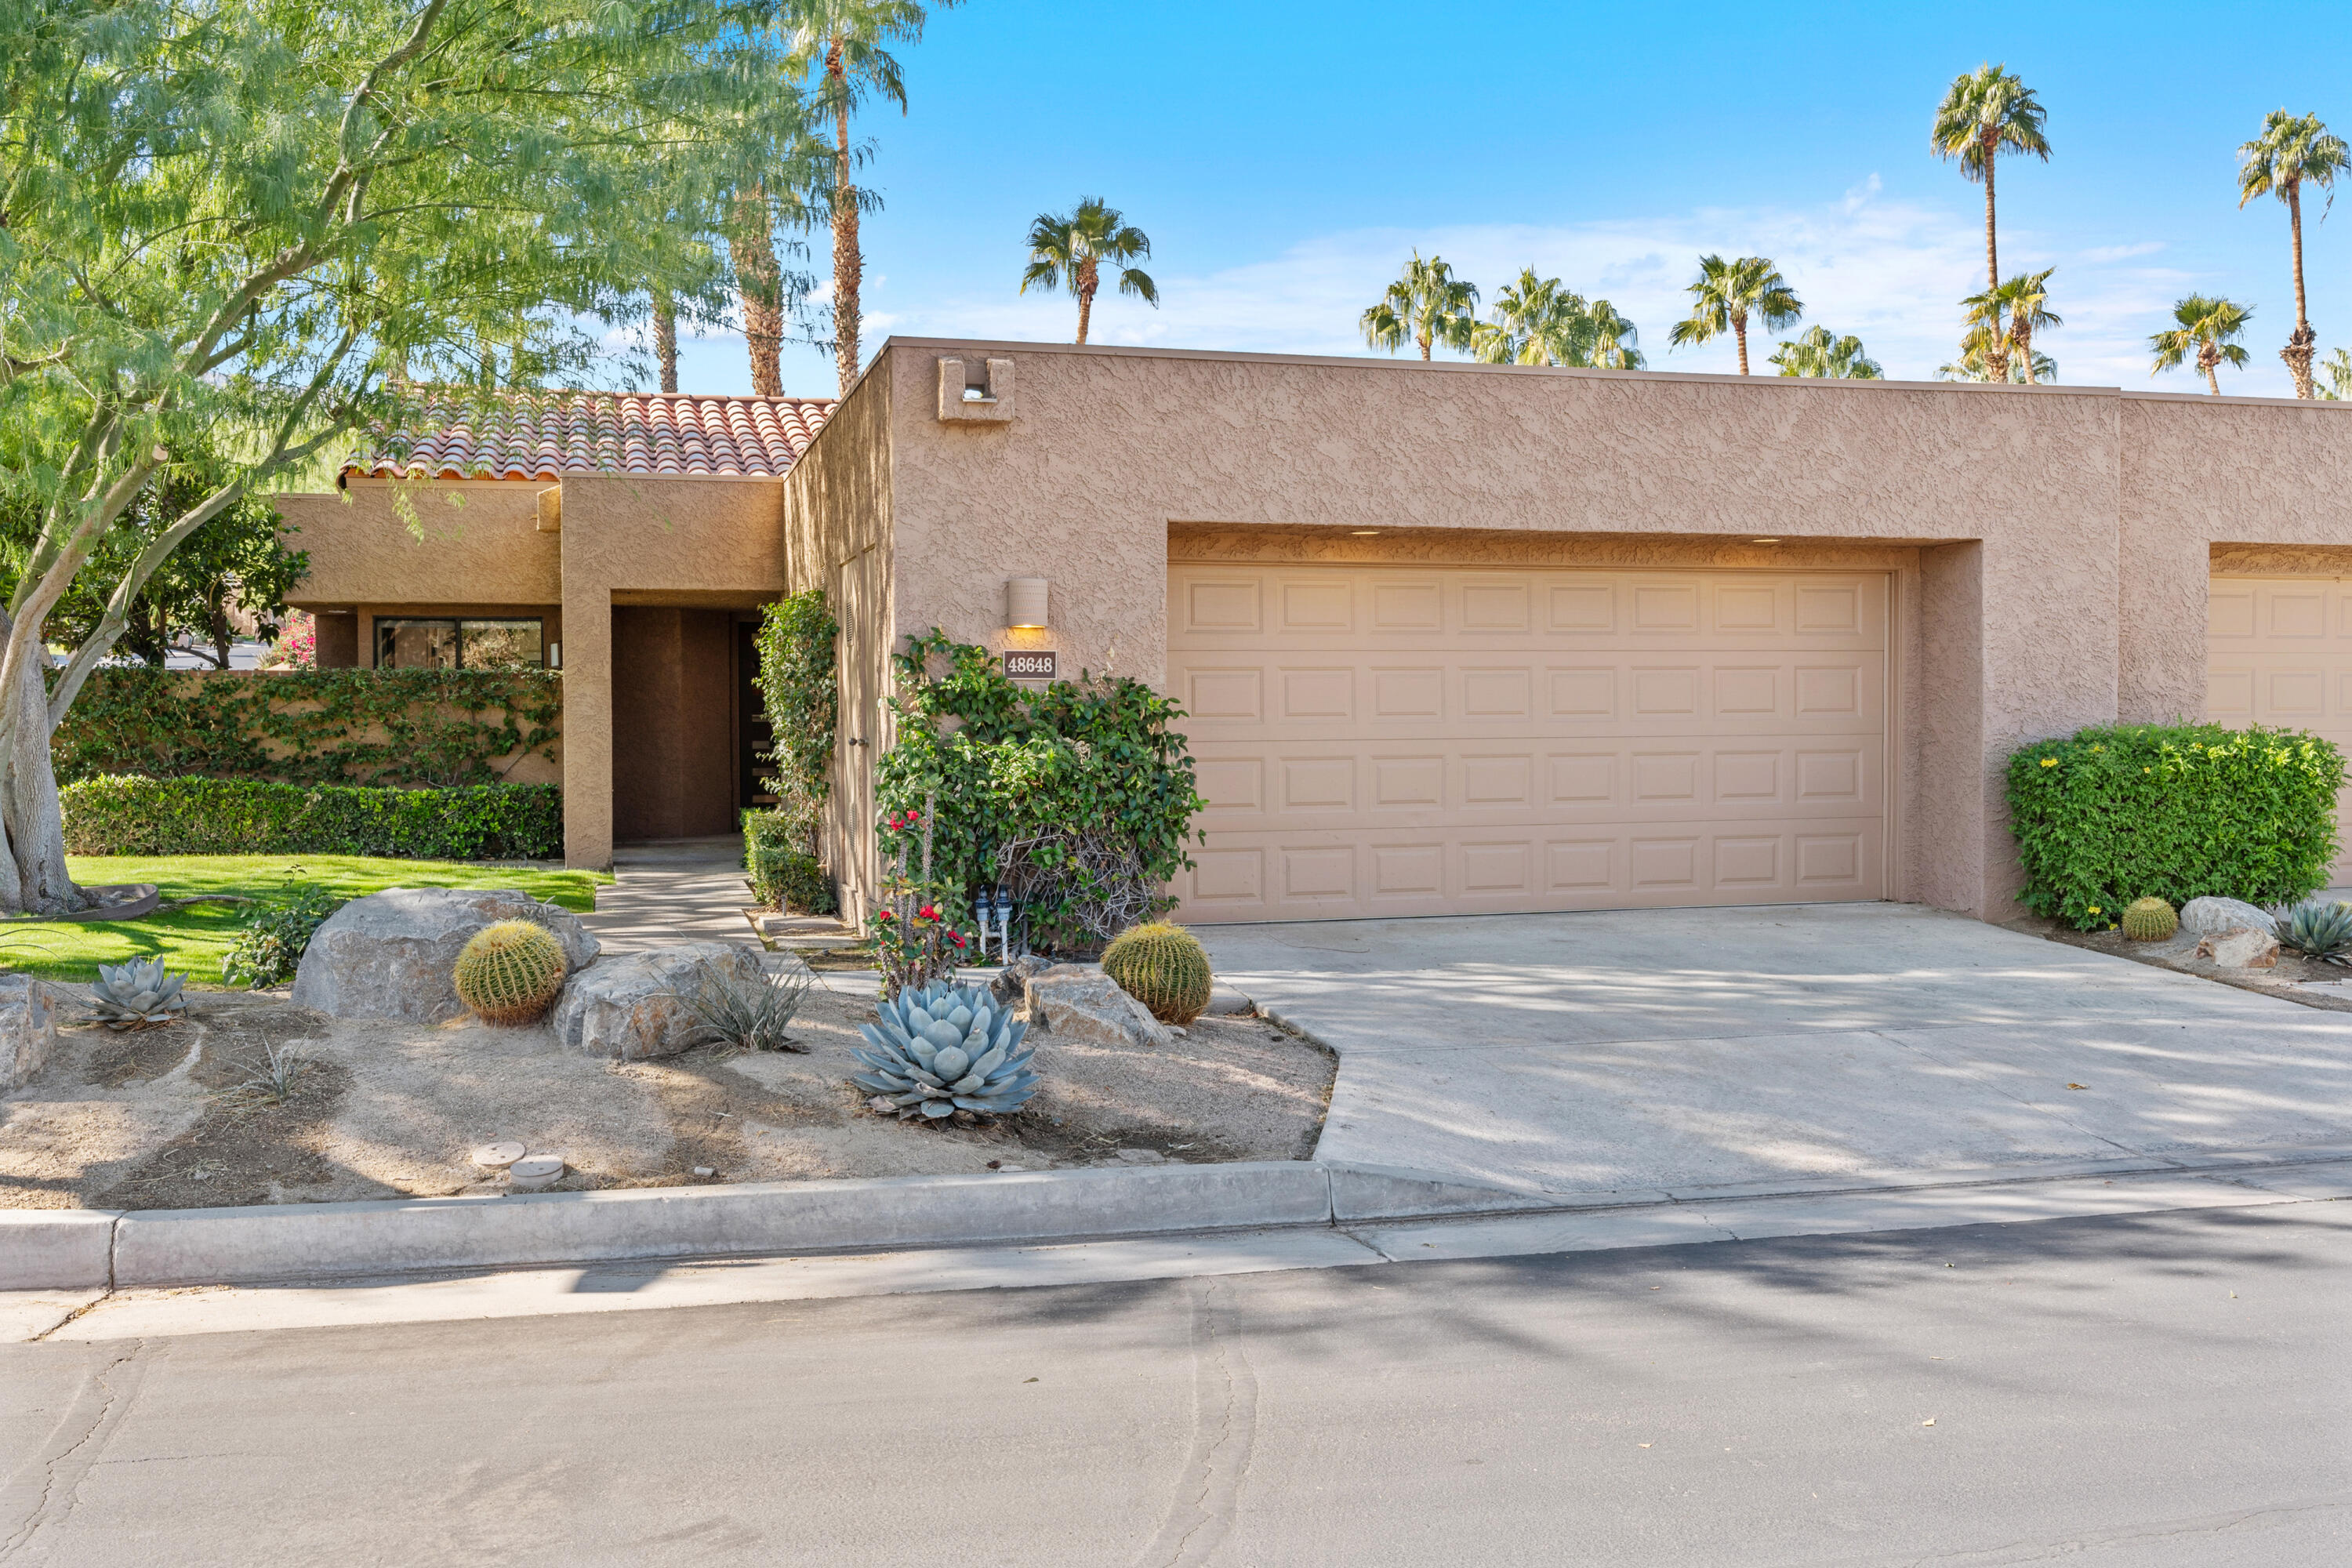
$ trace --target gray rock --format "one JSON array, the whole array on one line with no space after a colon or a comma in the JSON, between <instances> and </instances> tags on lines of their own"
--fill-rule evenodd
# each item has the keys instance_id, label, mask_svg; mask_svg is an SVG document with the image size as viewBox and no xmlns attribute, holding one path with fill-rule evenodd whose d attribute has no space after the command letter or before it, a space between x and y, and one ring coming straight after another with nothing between
<instances>
[{"instance_id":1,"label":"gray rock","mask_svg":"<svg viewBox=\"0 0 2352 1568\"><path fill-rule=\"evenodd\" d=\"M50 985L24 974L11 973L0 976L0 1095L11 1092L26 1084L46 1066L57 1045L55 992Z\"/></svg>"},{"instance_id":2,"label":"gray rock","mask_svg":"<svg viewBox=\"0 0 2352 1568\"><path fill-rule=\"evenodd\" d=\"M2274 968L2280 951L2278 940L2268 931L2245 925L2223 933L2206 936L2200 941L2195 955L2213 961L2218 966L2234 968Z\"/></svg>"},{"instance_id":3,"label":"gray rock","mask_svg":"<svg viewBox=\"0 0 2352 1568\"><path fill-rule=\"evenodd\" d=\"M1028 977L1025 988L1026 1004L1032 1025L1061 1037L1115 1046L1163 1047L1173 1042L1165 1026L1096 964L1058 964Z\"/></svg>"},{"instance_id":4,"label":"gray rock","mask_svg":"<svg viewBox=\"0 0 2352 1568\"><path fill-rule=\"evenodd\" d=\"M547 927L562 943L570 968L575 971L595 959L601 946L573 915L517 889L393 889L348 902L317 930L299 962L291 994L295 1003L337 1017L404 1018L436 1024L466 1013L454 989L454 963L466 941L487 925L511 919L529 919Z\"/></svg>"},{"instance_id":5,"label":"gray rock","mask_svg":"<svg viewBox=\"0 0 2352 1568\"><path fill-rule=\"evenodd\" d=\"M2274 917L2252 903L2224 897L2208 896L2190 900L2179 911L2179 930L2184 934L2200 937L2223 934L2234 929L2248 928L2275 933Z\"/></svg>"},{"instance_id":6,"label":"gray rock","mask_svg":"<svg viewBox=\"0 0 2352 1568\"><path fill-rule=\"evenodd\" d=\"M760 955L752 950L716 942L685 943L603 958L573 974L556 1001L550 1020L564 1047L589 1055L628 1060L678 1055L709 1037L677 993L694 984L698 970L709 970L751 985L763 981Z\"/></svg>"},{"instance_id":7,"label":"gray rock","mask_svg":"<svg viewBox=\"0 0 2352 1568\"><path fill-rule=\"evenodd\" d=\"M1010 1005L1025 997L1027 982L1031 977L1053 966L1051 961L1034 954L1024 954L1005 966L990 984L996 1001Z\"/></svg>"}]
</instances>

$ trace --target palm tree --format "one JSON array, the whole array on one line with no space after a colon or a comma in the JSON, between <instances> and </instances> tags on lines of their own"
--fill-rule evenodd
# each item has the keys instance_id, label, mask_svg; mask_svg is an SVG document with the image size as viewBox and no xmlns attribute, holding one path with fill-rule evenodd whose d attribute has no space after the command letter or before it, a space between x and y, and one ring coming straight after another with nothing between
<instances>
[{"instance_id":1,"label":"palm tree","mask_svg":"<svg viewBox=\"0 0 2352 1568\"><path fill-rule=\"evenodd\" d=\"M667 394L677 393L677 358L676 310L674 299L667 289L656 289L653 297L652 316L654 333L654 348L659 374L659 391Z\"/></svg>"},{"instance_id":2,"label":"palm tree","mask_svg":"<svg viewBox=\"0 0 2352 1568\"><path fill-rule=\"evenodd\" d=\"M2032 350L2030 363L2021 363L2007 350L2006 339L2001 340L2003 352L1997 368L1992 358L1993 335L1989 328L1981 323L1973 326L1961 340L1959 358L1937 368L1937 378L1948 381L2000 382L2025 385L2030 376L2033 382L2055 382L2058 377L2058 367L2051 356Z\"/></svg>"},{"instance_id":3,"label":"palm tree","mask_svg":"<svg viewBox=\"0 0 2352 1568\"><path fill-rule=\"evenodd\" d=\"M1781 376L1862 379L1884 379L1883 366L1867 356L1860 339L1852 335L1838 337L1828 329L1818 324L1794 339L1778 345L1768 362L1777 366Z\"/></svg>"},{"instance_id":4,"label":"palm tree","mask_svg":"<svg viewBox=\"0 0 2352 1568\"><path fill-rule=\"evenodd\" d=\"M2261 135L2239 148L2241 207L2261 195L2274 194L2289 209L2296 316L2295 326L2281 356L2290 367L2298 398L2309 399L2315 395L2312 367L2316 335L2307 321L2299 188L2306 182L2331 190L2336 176L2352 166L2352 148L2327 130L2315 114L2296 117L2281 109L2267 115Z\"/></svg>"},{"instance_id":5,"label":"palm tree","mask_svg":"<svg viewBox=\"0 0 2352 1568\"><path fill-rule=\"evenodd\" d=\"M1538 279L1531 267L1524 269L1517 279L1498 292L1493 310L1494 322L1474 324L1471 344L1473 354L1483 363L1562 365L1579 363L1590 348L1582 340L1590 333L1585 301L1554 279Z\"/></svg>"},{"instance_id":6,"label":"palm tree","mask_svg":"<svg viewBox=\"0 0 2352 1568\"><path fill-rule=\"evenodd\" d=\"M1031 260L1022 278L1021 293L1034 284L1048 289L1066 285L1079 302L1076 343L1087 342L1092 302L1100 285L1100 267L1107 262L1117 266L1118 291L1140 298L1156 308L1160 300L1155 283L1148 274L1128 263L1150 255L1150 243L1141 230L1124 223L1123 215L1097 196L1082 197L1073 212L1066 215L1043 214L1034 220L1028 237Z\"/></svg>"},{"instance_id":7,"label":"palm tree","mask_svg":"<svg viewBox=\"0 0 2352 1568\"><path fill-rule=\"evenodd\" d=\"M1958 158L1964 177L1985 186L1987 288L1998 289L2000 282L1996 232L1995 163L2000 153L2030 153L2047 162L2051 151L2043 134L2044 110L2032 91L2002 66L1984 65L1976 73L1963 73L1953 80L1937 111L1931 131L1931 147L1939 158Z\"/></svg>"},{"instance_id":8,"label":"palm tree","mask_svg":"<svg viewBox=\"0 0 2352 1568\"><path fill-rule=\"evenodd\" d=\"M1364 311L1359 321L1369 345L1394 352L1409 338L1417 344L1423 361L1429 361L1435 343L1462 351L1472 347L1476 323L1473 315L1478 297L1475 285L1454 277L1450 266L1440 258L1421 258L1416 249L1397 279L1390 284L1380 301Z\"/></svg>"},{"instance_id":9,"label":"palm tree","mask_svg":"<svg viewBox=\"0 0 2352 1568\"><path fill-rule=\"evenodd\" d=\"M2034 273L2015 275L1996 288L1965 298L1965 323L1971 329L1982 329L1981 357L1986 372L1982 379L2000 383L2019 379L2031 385L2038 380L2038 362L2047 357L2035 354L2032 342L2036 329L2063 325L2063 319L2047 309L2047 283L2055 268ZM2012 361L2020 374L2011 376Z\"/></svg>"},{"instance_id":10,"label":"palm tree","mask_svg":"<svg viewBox=\"0 0 2352 1568\"><path fill-rule=\"evenodd\" d=\"M2240 306L2223 298L2192 294L2178 302L2174 313L2176 328L2153 334L2149 340L2156 355L2152 374L2182 364L2193 351L2197 368L2206 374L2212 395L2220 393L2216 370L2224 362L2242 369L2249 361L2248 352L2235 342L2251 321L2252 308Z\"/></svg>"},{"instance_id":11,"label":"palm tree","mask_svg":"<svg viewBox=\"0 0 2352 1568\"><path fill-rule=\"evenodd\" d=\"M773 244L774 216L764 186L757 185L735 197L732 213L733 226L730 237L754 395L764 396L782 395L780 358L791 289Z\"/></svg>"},{"instance_id":12,"label":"palm tree","mask_svg":"<svg viewBox=\"0 0 2352 1568\"><path fill-rule=\"evenodd\" d=\"M906 112L908 106L901 68L885 45L919 40L927 17L926 5L915 0L787 0L785 14L793 28L793 54L806 68L822 65L819 107L832 116L835 133L834 178L827 197L834 244L832 300L840 392L846 394L858 373L862 275L859 226L861 195L852 182L853 151L849 139L849 117L869 93L878 92ZM930 0L944 10L958 0Z\"/></svg>"},{"instance_id":13,"label":"palm tree","mask_svg":"<svg viewBox=\"0 0 2352 1568\"><path fill-rule=\"evenodd\" d=\"M1590 363L1592 368L1641 369L1645 363L1643 353L1633 345L1638 335L1636 326L1604 299L1594 299L1588 308L1588 317L1593 327Z\"/></svg>"},{"instance_id":14,"label":"palm tree","mask_svg":"<svg viewBox=\"0 0 2352 1568\"><path fill-rule=\"evenodd\" d=\"M1804 307L1769 259L1749 257L1727 263L1718 254L1700 258L1700 277L1685 289L1696 299L1691 317L1675 323L1670 332L1670 344L1704 343L1728 331L1737 337L1739 374L1749 374L1747 338L1748 316L1755 315L1768 331L1776 331L1800 321Z\"/></svg>"},{"instance_id":15,"label":"palm tree","mask_svg":"<svg viewBox=\"0 0 2352 1568\"><path fill-rule=\"evenodd\" d=\"M2329 400L2352 399L2352 352L2339 347L2319 364L2319 369L2326 374L2330 384L2326 389L2317 391L2318 397Z\"/></svg>"}]
</instances>

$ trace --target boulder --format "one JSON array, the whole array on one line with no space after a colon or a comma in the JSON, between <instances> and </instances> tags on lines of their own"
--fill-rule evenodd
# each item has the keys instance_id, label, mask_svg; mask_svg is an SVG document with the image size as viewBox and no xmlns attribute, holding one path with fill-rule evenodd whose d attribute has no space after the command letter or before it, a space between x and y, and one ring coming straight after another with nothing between
<instances>
[{"instance_id":1,"label":"boulder","mask_svg":"<svg viewBox=\"0 0 2352 1568\"><path fill-rule=\"evenodd\" d=\"M55 993L48 984L21 973L0 974L0 1095L12 1092L30 1080L47 1062L57 1045Z\"/></svg>"},{"instance_id":2,"label":"boulder","mask_svg":"<svg viewBox=\"0 0 2352 1568\"><path fill-rule=\"evenodd\" d=\"M2222 934L2236 929L2248 928L2275 933L2274 917L2252 903L2224 897L2208 896L2190 900L2179 910L2179 930L2182 934L2199 937Z\"/></svg>"},{"instance_id":3,"label":"boulder","mask_svg":"<svg viewBox=\"0 0 2352 1568\"><path fill-rule=\"evenodd\" d=\"M991 990L996 1000L1008 1005L1025 999L1027 982L1034 975L1053 966L1052 961L1034 954L1024 954L1003 967L991 983Z\"/></svg>"},{"instance_id":4,"label":"boulder","mask_svg":"<svg viewBox=\"0 0 2352 1568\"><path fill-rule=\"evenodd\" d=\"M319 927L298 964L292 1001L336 1017L404 1018L436 1024L466 1013L454 989L453 971L458 952L475 932L499 921L526 918L549 928L562 944L570 969L576 971L594 960L601 947L573 914L513 889L394 889L352 900Z\"/></svg>"},{"instance_id":5,"label":"boulder","mask_svg":"<svg viewBox=\"0 0 2352 1568\"><path fill-rule=\"evenodd\" d=\"M2277 963L2280 949L2276 937L2267 931L2245 925L2226 932L2204 936L2199 942L2195 956L2211 960L2219 966L2235 968L2273 968Z\"/></svg>"},{"instance_id":6,"label":"boulder","mask_svg":"<svg viewBox=\"0 0 2352 1568\"><path fill-rule=\"evenodd\" d=\"M1096 964L1058 964L1029 976L1025 984L1026 1006L1033 1026L1066 1039L1090 1041L1112 1046L1160 1047L1173 1041L1166 1027Z\"/></svg>"},{"instance_id":7,"label":"boulder","mask_svg":"<svg viewBox=\"0 0 2352 1568\"><path fill-rule=\"evenodd\" d=\"M561 1044L587 1055L630 1060L678 1055L707 1037L696 1016L677 994L695 984L697 970L708 969L747 984L761 984L764 974L758 952L714 941L677 944L601 959L570 977L550 1016Z\"/></svg>"}]
</instances>

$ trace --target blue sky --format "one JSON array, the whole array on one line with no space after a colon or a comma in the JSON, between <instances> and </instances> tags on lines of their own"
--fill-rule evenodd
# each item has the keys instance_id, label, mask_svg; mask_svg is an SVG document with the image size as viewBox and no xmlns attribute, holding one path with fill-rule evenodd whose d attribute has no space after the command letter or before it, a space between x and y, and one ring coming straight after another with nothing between
<instances>
[{"instance_id":1,"label":"blue sky","mask_svg":"<svg viewBox=\"0 0 2352 1568\"><path fill-rule=\"evenodd\" d=\"M940 13L903 57L911 109L866 114L875 155L863 174L886 205L866 223L867 353L888 333L1067 341L1075 301L1017 292L1029 220L1100 194L1151 236L1161 308L1106 297L1096 308L1094 341L1234 351L1364 354L1354 322L1413 247L1443 255L1488 296L1528 263L1633 317L1654 370L1734 370L1729 343L1667 353L1666 333L1702 251L1774 258L1808 306L1806 321L1860 335L1891 376L1927 379L1953 353L1962 295L1982 286L1982 193L1926 146L1931 111L1953 74L2004 60L2046 105L2053 161L2005 159L1999 173L2002 271L2055 266L2051 301L2066 324L2037 339L2068 383L2202 390L2191 372L2150 378L2145 342L2181 294L2201 289L2254 306L2250 369L2224 374L2224 391L2284 395L2292 389L2275 353L2294 322L2286 213L2274 199L2237 208L2234 152L2273 107L2316 112L2352 135L2352 16L2327 5L2050 5L2035 10L1864 5L1268 4L1203 0L1180 6L974 0ZM2323 353L2352 342L2352 188L2344 213L2305 220L2310 310ZM683 344L681 384L688 391L749 391L741 341L718 336ZM831 358L793 347L784 362L787 391L830 395ZM820 274L830 247L811 236Z\"/></svg>"}]
</instances>

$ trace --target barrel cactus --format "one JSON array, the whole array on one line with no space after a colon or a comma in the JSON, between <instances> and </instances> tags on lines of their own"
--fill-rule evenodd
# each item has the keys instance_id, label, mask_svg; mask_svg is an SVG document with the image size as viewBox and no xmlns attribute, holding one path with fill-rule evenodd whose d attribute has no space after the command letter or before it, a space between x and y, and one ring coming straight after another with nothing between
<instances>
[{"instance_id":1,"label":"barrel cactus","mask_svg":"<svg viewBox=\"0 0 2352 1568\"><path fill-rule=\"evenodd\" d=\"M869 1070L854 1075L852 1081L896 1110L900 1118L944 1119L958 1110L995 1116L1017 1110L1034 1094L1037 1078L1026 1066L1034 1053L1017 1049L1028 1025L1013 1020L1009 1006L995 1000L985 988L936 981L878 1004L879 1024L860 1026L870 1049L852 1053Z\"/></svg>"},{"instance_id":2,"label":"barrel cactus","mask_svg":"<svg viewBox=\"0 0 2352 1568\"><path fill-rule=\"evenodd\" d=\"M566 977L567 959L559 940L546 928L528 920L509 920L488 925L467 941L456 962L454 979L457 994L486 1022L500 1025L525 1024L539 1018L552 1004Z\"/></svg>"},{"instance_id":3,"label":"barrel cactus","mask_svg":"<svg viewBox=\"0 0 2352 1568\"><path fill-rule=\"evenodd\" d=\"M2179 921L2175 910L2166 900L2154 897L2145 897L2135 900L2123 911L2121 925L2125 937L2137 941L2162 941L2170 938L2178 929Z\"/></svg>"},{"instance_id":4,"label":"barrel cactus","mask_svg":"<svg viewBox=\"0 0 2352 1568\"><path fill-rule=\"evenodd\" d=\"M1209 959L1200 942L1182 927L1163 921L1134 926L1116 938L1103 952L1103 971L1164 1023L1187 1026L1205 1009L1211 997L1212 979Z\"/></svg>"},{"instance_id":5,"label":"barrel cactus","mask_svg":"<svg viewBox=\"0 0 2352 1568\"><path fill-rule=\"evenodd\" d=\"M169 974L163 959L155 958L100 966L99 979L92 987L93 1014L110 1028L125 1029L173 1023L185 1015L184 975Z\"/></svg>"}]
</instances>

